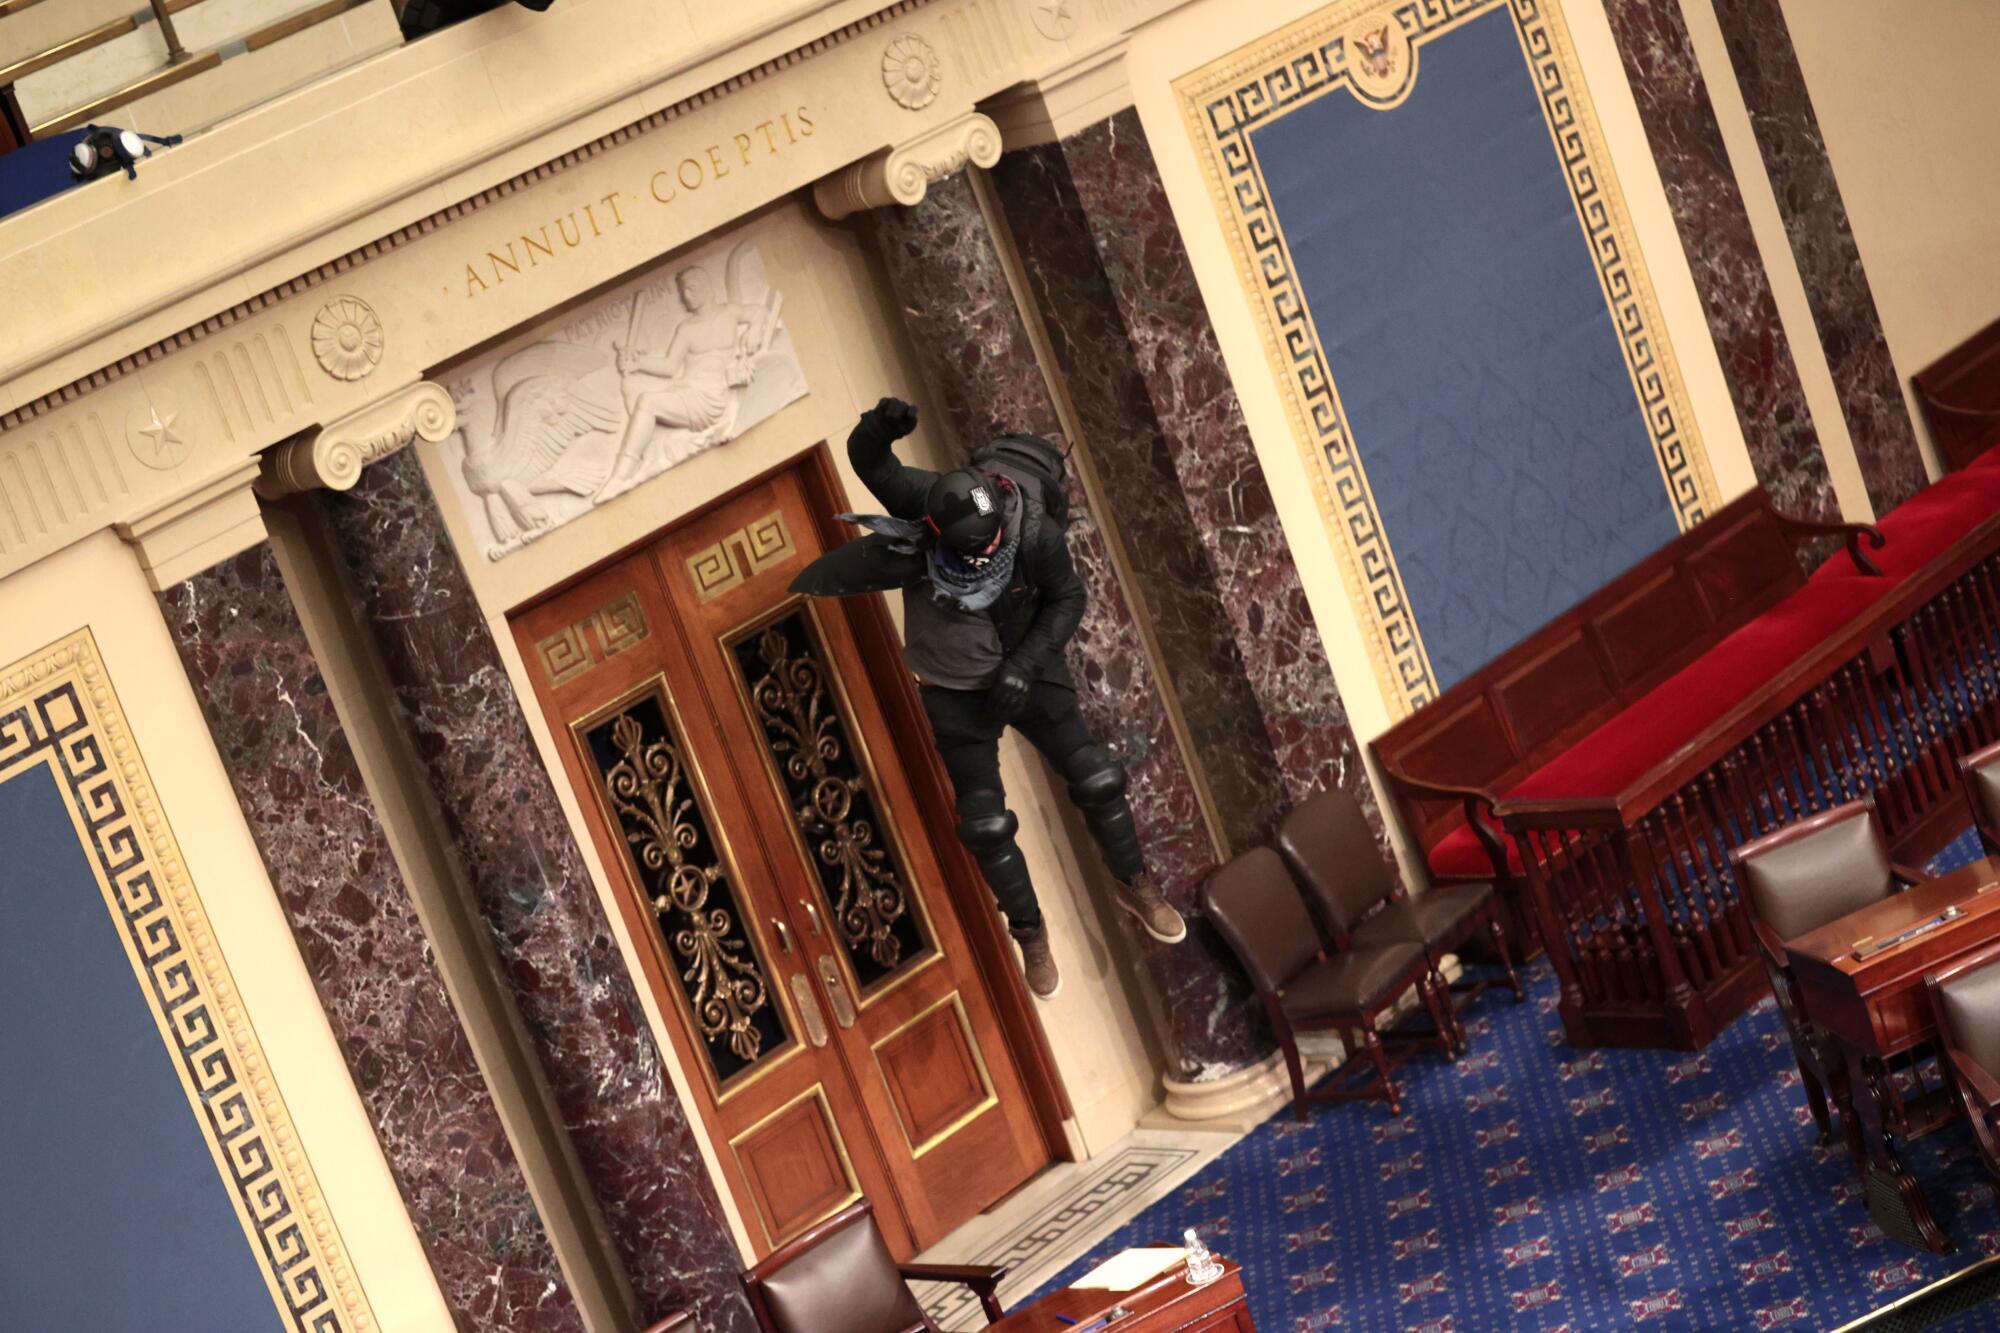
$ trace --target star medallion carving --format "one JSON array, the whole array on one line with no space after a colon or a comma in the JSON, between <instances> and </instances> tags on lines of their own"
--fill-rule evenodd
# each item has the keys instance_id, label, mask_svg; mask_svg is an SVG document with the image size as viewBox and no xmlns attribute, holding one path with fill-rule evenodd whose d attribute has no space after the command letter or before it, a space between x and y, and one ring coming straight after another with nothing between
<instances>
[{"instance_id":1,"label":"star medallion carving","mask_svg":"<svg viewBox=\"0 0 2000 1333\"><path fill-rule=\"evenodd\" d=\"M135 459L144 466L157 470L170 470L183 464L192 452L192 443L186 436L177 410L163 410L156 404L149 404L145 409L134 411L128 420L128 444Z\"/></svg>"},{"instance_id":2,"label":"star medallion carving","mask_svg":"<svg viewBox=\"0 0 2000 1333\"><path fill-rule=\"evenodd\" d=\"M1075 0L1032 0L1031 7L1033 21L1038 31L1045 37L1053 41L1064 41L1074 34L1080 22L1076 12Z\"/></svg>"}]
</instances>

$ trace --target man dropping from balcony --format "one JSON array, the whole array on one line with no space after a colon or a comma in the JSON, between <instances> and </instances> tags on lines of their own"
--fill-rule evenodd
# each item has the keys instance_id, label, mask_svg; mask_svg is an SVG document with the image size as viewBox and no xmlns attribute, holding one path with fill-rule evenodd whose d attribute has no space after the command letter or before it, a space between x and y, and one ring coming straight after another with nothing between
<instances>
[{"instance_id":1,"label":"man dropping from balcony","mask_svg":"<svg viewBox=\"0 0 2000 1333\"><path fill-rule=\"evenodd\" d=\"M1087 595L1067 552L1063 454L1050 442L1031 435L1004 435L972 453L968 467L941 474L902 463L891 446L916 428L916 409L889 397L861 416L847 443L856 474L889 512L878 516L841 515L870 533L820 558L792 586L809 595L838 596L901 588L905 600L905 662L916 676L933 735L954 788L959 839L971 850L1019 946L1029 988L1041 999L1053 998L1061 983L1000 774L998 740L1009 725L1024 734L1063 778L1118 883L1115 901L1156 939L1171 943L1186 938L1185 922L1163 898L1144 865L1121 766L1085 725L1061 650L1081 621Z\"/></svg>"}]
</instances>

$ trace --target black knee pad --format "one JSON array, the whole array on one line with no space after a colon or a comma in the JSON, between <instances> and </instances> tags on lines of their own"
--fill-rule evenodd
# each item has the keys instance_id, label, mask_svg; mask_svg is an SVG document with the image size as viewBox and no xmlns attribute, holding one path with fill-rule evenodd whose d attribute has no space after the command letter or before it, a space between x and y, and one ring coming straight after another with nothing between
<instances>
[{"instance_id":1,"label":"black knee pad","mask_svg":"<svg viewBox=\"0 0 2000 1333\"><path fill-rule=\"evenodd\" d=\"M966 793L956 802L959 821L956 831L960 841L979 856L1000 851L1011 844L1019 826L1018 819L1006 806L1004 794L998 791L981 790Z\"/></svg>"},{"instance_id":2,"label":"black knee pad","mask_svg":"<svg viewBox=\"0 0 2000 1333\"><path fill-rule=\"evenodd\" d=\"M1127 775L1125 770L1102 745L1094 743L1078 748L1064 761L1063 769L1073 801L1081 808L1088 811L1112 805L1124 795L1127 787Z\"/></svg>"}]
</instances>

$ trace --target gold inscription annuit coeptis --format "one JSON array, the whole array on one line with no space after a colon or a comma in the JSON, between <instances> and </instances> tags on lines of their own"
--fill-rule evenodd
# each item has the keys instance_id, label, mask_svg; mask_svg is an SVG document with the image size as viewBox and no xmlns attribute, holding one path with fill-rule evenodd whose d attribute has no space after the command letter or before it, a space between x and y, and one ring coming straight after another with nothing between
<instances>
[{"instance_id":1,"label":"gold inscription annuit coeptis","mask_svg":"<svg viewBox=\"0 0 2000 1333\"><path fill-rule=\"evenodd\" d=\"M751 171L764 160L778 156L816 133L818 124L802 105L706 146L652 172L643 192L612 191L518 236L464 264L464 295L472 299L516 276L561 258L566 251L574 250L625 226L635 205L670 206L679 199L737 174Z\"/></svg>"}]
</instances>

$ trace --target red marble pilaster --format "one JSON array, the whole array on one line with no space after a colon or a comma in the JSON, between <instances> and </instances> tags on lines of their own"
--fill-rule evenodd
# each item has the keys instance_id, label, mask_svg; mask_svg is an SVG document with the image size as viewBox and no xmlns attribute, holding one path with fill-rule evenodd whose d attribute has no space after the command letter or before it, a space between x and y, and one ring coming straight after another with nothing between
<instances>
[{"instance_id":1,"label":"red marble pilaster","mask_svg":"<svg viewBox=\"0 0 2000 1333\"><path fill-rule=\"evenodd\" d=\"M1006 155L993 176L1068 389L1094 451L1105 458L1105 486L1131 550L1153 553L1138 565L1148 609L1178 630L1169 659L1179 684L1184 661L1206 667L1182 698L1198 698L1218 729L1219 743L1204 746L1190 708L1190 724L1209 772L1243 767L1245 757L1267 749L1275 769L1244 819L1243 845L1263 839L1289 806L1326 787L1343 787L1358 798L1379 827L1373 793L1262 469L1137 113L1128 109L1057 142Z\"/></svg>"},{"instance_id":2,"label":"red marble pilaster","mask_svg":"<svg viewBox=\"0 0 2000 1333\"><path fill-rule=\"evenodd\" d=\"M1757 476L1780 510L1802 518L1838 519L1837 500L1746 208L1679 5L1648 0L1606 0L1607 12L1737 411Z\"/></svg>"},{"instance_id":3,"label":"red marble pilaster","mask_svg":"<svg viewBox=\"0 0 2000 1333\"><path fill-rule=\"evenodd\" d=\"M962 173L933 183L922 204L870 213L867 223L894 286L931 396L961 448L976 445L1004 430L1025 430L1064 439L1054 402L970 180ZM1129 767L1132 803L1149 864L1170 900L1190 912L1193 894L1214 863L1189 765L1170 724L1163 684L1156 674L1133 608L1087 498L1072 481L1071 553L1090 593L1089 612L1066 652L1087 722ZM1191 918L1190 939L1178 946L1160 946L1135 932L1161 997L1177 1080L1216 1078L1256 1062L1271 1050L1241 974L1212 930Z\"/></svg>"},{"instance_id":4,"label":"red marble pilaster","mask_svg":"<svg viewBox=\"0 0 2000 1333\"><path fill-rule=\"evenodd\" d=\"M581 1333L583 1325L475 1057L430 954L431 950L268 544L264 543L162 592L159 602L278 898L445 1298L461 1333Z\"/></svg>"},{"instance_id":5,"label":"red marble pilaster","mask_svg":"<svg viewBox=\"0 0 2000 1333\"><path fill-rule=\"evenodd\" d=\"M1872 294L1798 59L1778 0L1715 0L1715 9L1805 289L1871 501L1880 516L1926 484L1926 471Z\"/></svg>"},{"instance_id":6,"label":"red marble pilaster","mask_svg":"<svg viewBox=\"0 0 2000 1333\"><path fill-rule=\"evenodd\" d=\"M434 795L591 1191L649 1320L681 1307L695 1313L702 1329L746 1333L754 1326L737 1278L739 1259L686 1116L670 1086L631 979L487 625L416 456L408 450L369 467L352 491L318 496L378 647L405 726Z\"/></svg>"}]
</instances>

